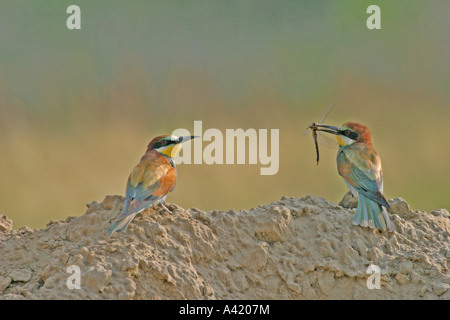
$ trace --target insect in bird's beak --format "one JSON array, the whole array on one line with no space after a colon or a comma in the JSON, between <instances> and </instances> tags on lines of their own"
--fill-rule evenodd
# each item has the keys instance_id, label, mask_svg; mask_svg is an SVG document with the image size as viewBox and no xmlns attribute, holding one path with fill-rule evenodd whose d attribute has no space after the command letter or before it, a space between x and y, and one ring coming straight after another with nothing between
<instances>
[{"instance_id":1,"label":"insect in bird's beak","mask_svg":"<svg viewBox=\"0 0 450 320\"><path fill-rule=\"evenodd\" d=\"M330 104L330 105L322 117L322 118L319 123L315 122L314 122L307 128L308 130L303 133L305 135L311 128L312 135L314 139L316 151L316 160L318 166L319 160L319 150L317 138L317 131L323 131L325 130L320 130L319 127L326 127L328 126L323 126L321 125L330 112L332 108L333 104Z\"/></svg>"},{"instance_id":2,"label":"insect in bird's beak","mask_svg":"<svg viewBox=\"0 0 450 320\"><path fill-rule=\"evenodd\" d=\"M316 164L318 165L320 157L319 152L319 150L317 138L317 131L327 132L330 133L335 134L339 134L339 130L337 127L325 125L321 125L316 122L314 122L307 128L312 130L312 133L314 140L316 151Z\"/></svg>"},{"instance_id":3,"label":"insect in bird's beak","mask_svg":"<svg viewBox=\"0 0 450 320\"><path fill-rule=\"evenodd\" d=\"M319 154L319 150L317 138L318 123L316 122L314 122L307 128L312 130L312 133L315 145L316 151L316 165L318 165L320 157Z\"/></svg>"}]
</instances>

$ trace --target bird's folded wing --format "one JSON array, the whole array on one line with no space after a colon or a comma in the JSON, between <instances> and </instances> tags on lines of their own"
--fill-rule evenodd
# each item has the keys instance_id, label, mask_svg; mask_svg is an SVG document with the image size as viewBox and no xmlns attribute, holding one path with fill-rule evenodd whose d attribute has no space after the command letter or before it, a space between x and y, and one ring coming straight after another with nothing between
<instances>
[{"instance_id":1,"label":"bird's folded wing","mask_svg":"<svg viewBox=\"0 0 450 320\"><path fill-rule=\"evenodd\" d=\"M344 152L339 152L338 159L338 163L340 163L340 167L345 169L340 169L341 174L358 192L364 195L368 198L386 207L390 207L388 203L381 192L382 188L382 182L381 177L378 172L373 172L375 171L372 165L366 161L361 161L361 157L351 152Z\"/></svg>"},{"instance_id":2,"label":"bird's folded wing","mask_svg":"<svg viewBox=\"0 0 450 320\"><path fill-rule=\"evenodd\" d=\"M166 174L174 168L169 165L162 164L151 160L147 161L143 160L137 165L132 172L128 180L126 191L126 199L123 212L119 216L117 219L122 219L127 216L141 211L146 208L150 207L152 205L167 193L161 192L161 189L165 189L164 184Z\"/></svg>"},{"instance_id":3,"label":"bird's folded wing","mask_svg":"<svg viewBox=\"0 0 450 320\"><path fill-rule=\"evenodd\" d=\"M163 157L156 160L152 159L143 160L135 167L130 175L129 180L130 185L134 187L138 185L138 184L142 184L142 188L145 189L150 188L162 178L171 167L167 160Z\"/></svg>"}]
</instances>

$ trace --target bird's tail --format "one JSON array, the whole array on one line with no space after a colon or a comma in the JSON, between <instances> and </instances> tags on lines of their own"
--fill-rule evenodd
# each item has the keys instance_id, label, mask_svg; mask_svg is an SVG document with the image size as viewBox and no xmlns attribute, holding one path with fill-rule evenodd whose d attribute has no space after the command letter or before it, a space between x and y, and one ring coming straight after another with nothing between
<instances>
[{"instance_id":1,"label":"bird's tail","mask_svg":"<svg viewBox=\"0 0 450 320\"><path fill-rule=\"evenodd\" d=\"M380 229L384 230L393 231L393 226L388 216L386 209L376 202L370 199L359 193L358 195L359 199L357 209L352 221L353 225L360 225L365 227L369 227L373 229Z\"/></svg>"},{"instance_id":2,"label":"bird's tail","mask_svg":"<svg viewBox=\"0 0 450 320\"><path fill-rule=\"evenodd\" d=\"M133 213L133 214L127 216L121 219L117 219L112 222L112 223L108 228L108 235L110 236L115 232L120 232L126 229L131 222L133 220L137 213Z\"/></svg>"}]
</instances>

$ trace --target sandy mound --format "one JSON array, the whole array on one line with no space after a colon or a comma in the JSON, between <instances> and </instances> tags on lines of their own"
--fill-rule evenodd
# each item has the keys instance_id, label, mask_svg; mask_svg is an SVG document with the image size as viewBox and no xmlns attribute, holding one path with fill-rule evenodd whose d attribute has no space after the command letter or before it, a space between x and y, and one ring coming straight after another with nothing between
<instances>
[{"instance_id":1,"label":"sandy mound","mask_svg":"<svg viewBox=\"0 0 450 320\"><path fill-rule=\"evenodd\" d=\"M441 209L430 212L412 212L402 199L391 200L391 216L397 232L382 233L350 225L354 209L347 209L318 197L308 196L300 199L283 197L280 201L246 211L217 211L205 212L194 208L187 210L173 204L168 206L174 214L151 209L146 210L135 219L126 232L107 237L105 230L123 207L123 196L107 196L102 203L92 202L84 215L51 222L42 230L21 229L12 231L12 222L5 216L0 217L0 298L9 299L280 299L450 299L450 276L448 265L450 254L450 217L447 210ZM366 284L368 277L367 269L373 263L381 268L380 289L369 290ZM69 289L67 283L72 274L65 271L72 265L79 266L81 289Z\"/></svg>"}]
</instances>

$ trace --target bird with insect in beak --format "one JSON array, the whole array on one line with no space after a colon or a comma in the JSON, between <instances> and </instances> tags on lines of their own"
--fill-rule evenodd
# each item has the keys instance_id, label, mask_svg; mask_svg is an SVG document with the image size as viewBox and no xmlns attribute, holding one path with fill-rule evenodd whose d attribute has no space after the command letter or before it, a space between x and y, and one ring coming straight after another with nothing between
<instances>
[{"instance_id":1,"label":"bird with insect in beak","mask_svg":"<svg viewBox=\"0 0 450 320\"><path fill-rule=\"evenodd\" d=\"M391 207L383 195L383 181L381 161L379 156L372 143L372 136L368 128L361 124L352 122L348 122L338 127L325 125L317 125L317 131L322 131L336 135L339 146L337 157L337 163L338 173L343 177L346 184L354 196L358 194L358 203L355 215L352 220L353 224L371 228L384 230L393 231L393 225L389 218L386 208Z\"/></svg>"},{"instance_id":2,"label":"bird with insect in beak","mask_svg":"<svg viewBox=\"0 0 450 320\"><path fill-rule=\"evenodd\" d=\"M155 138L150 142L144 155L129 176L126 188L126 196L123 210L108 228L109 235L125 230L130 223L138 213L152 206L160 205L166 210L170 212L163 204L169 192L173 191L175 187L177 178L177 172L173 158L177 155L181 148L182 143L197 137L198 136L188 136L182 137L163 135Z\"/></svg>"}]
</instances>

